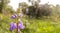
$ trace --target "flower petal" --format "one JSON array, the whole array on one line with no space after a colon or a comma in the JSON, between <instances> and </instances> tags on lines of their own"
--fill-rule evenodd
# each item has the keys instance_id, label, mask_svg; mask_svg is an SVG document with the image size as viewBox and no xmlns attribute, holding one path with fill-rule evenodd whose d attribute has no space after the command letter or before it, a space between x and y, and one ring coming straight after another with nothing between
<instances>
[{"instance_id":1,"label":"flower petal","mask_svg":"<svg viewBox=\"0 0 60 33\"><path fill-rule=\"evenodd\" d=\"M16 27L15 23L11 22L10 25L10 31L11 31L16 28Z\"/></svg>"}]
</instances>

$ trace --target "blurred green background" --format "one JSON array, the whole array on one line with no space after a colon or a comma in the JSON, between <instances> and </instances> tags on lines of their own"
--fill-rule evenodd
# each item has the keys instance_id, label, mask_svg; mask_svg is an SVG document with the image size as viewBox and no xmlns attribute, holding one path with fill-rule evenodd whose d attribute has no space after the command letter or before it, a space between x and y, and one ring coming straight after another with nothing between
<instances>
[{"instance_id":1,"label":"blurred green background","mask_svg":"<svg viewBox=\"0 0 60 33\"><path fill-rule=\"evenodd\" d=\"M32 5L30 6L26 2L19 3L19 6L18 9L16 11L17 13L20 12L20 9L22 9L22 12L23 12L24 16L23 18L20 19L23 21L23 24L24 24L25 28L24 30L21 30L22 33L60 33L60 5L58 4L55 6L51 4L49 4L47 3L43 5L43 4L39 4L40 3L40 0L38 0L36 2L33 0L33 2L31 2L31 0L28 1L31 2ZM11 17L11 15L15 14L15 10L12 8L12 6L8 5L9 2L10 2L10 0L0 0L1 2L0 2L0 33L11 33L11 31L9 30L10 24L11 22L16 22L16 20L15 19L14 20L10 18ZM12 33L16 33L16 30L13 30ZM20 7L20 6L22 6ZM23 7L21 8L21 7Z\"/></svg>"}]
</instances>

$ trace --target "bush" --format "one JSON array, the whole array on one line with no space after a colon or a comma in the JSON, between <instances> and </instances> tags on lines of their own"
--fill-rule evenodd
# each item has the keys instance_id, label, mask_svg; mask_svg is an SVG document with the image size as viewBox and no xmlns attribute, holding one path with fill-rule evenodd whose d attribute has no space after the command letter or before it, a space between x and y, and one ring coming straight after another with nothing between
<instances>
[{"instance_id":1,"label":"bush","mask_svg":"<svg viewBox=\"0 0 60 33\"><path fill-rule=\"evenodd\" d=\"M49 5L45 6L47 5L43 5L37 8L34 6L29 6L28 9L28 14L27 12L26 14L26 9L22 9L25 11L24 13L30 17L31 16L37 18L45 16L50 16L51 12L51 8L49 8L50 6Z\"/></svg>"}]
</instances>

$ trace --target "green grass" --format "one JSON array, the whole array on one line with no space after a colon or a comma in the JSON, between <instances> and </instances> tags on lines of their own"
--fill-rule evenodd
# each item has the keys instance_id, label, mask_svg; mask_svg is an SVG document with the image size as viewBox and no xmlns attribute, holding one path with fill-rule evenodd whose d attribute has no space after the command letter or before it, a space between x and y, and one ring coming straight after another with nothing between
<instances>
[{"instance_id":1,"label":"green grass","mask_svg":"<svg viewBox=\"0 0 60 33\"><path fill-rule=\"evenodd\" d=\"M60 23L52 21L48 19L41 19L43 20L39 19L30 19L22 18L22 20L25 26L25 29L20 31L22 31L22 33L60 33ZM12 20L7 16L3 15L0 15L1 16L3 16L1 20L0 21L0 33L11 33L9 30L9 25ZM26 23L25 24L25 22L26 22ZM15 33L16 31L15 32L13 31Z\"/></svg>"}]
</instances>

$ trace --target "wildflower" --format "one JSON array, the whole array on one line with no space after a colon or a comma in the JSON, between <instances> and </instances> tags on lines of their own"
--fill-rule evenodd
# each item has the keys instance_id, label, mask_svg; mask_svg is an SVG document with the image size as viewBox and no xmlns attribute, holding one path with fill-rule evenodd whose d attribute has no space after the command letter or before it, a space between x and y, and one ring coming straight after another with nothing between
<instances>
[{"instance_id":1,"label":"wildflower","mask_svg":"<svg viewBox=\"0 0 60 33\"><path fill-rule=\"evenodd\" d=\"M17 15L16 14L14 15L11 16L12 19L16 18Z\"/></svg>"},{"instance_id":2,"label":"wildflower","mask_svg":"<svg viewBox=\"0 0 60 33\"><path fill-rule=\"evenodd\" d=\"M10 24L10 31L11 31L17 28L17 24L12 22ZM24 29L26 27L24 27L22 22L21 21L18 25L18 29L21 30L19 29Z\"/></svg>"},{"instance_id":3,"label":"wildflower","mask_svg":"<svg viewBox=\"0 0 60 33\"><path fill-rule=\"evenodd\" d=\"M10 31L14 30L16 27L16 26L12 21L10 24Z\"/></svg>"},{"instance_id":4,"label":"wildflower","mask_svg":"<svg viewBox=\"0 0 60 33\"><path fill-rule=\"evenodd\" d=\"M24 29L26 27L24 27L22 22L20 22L18 26L18 29Z\"/></svg>"}]
</instances>

